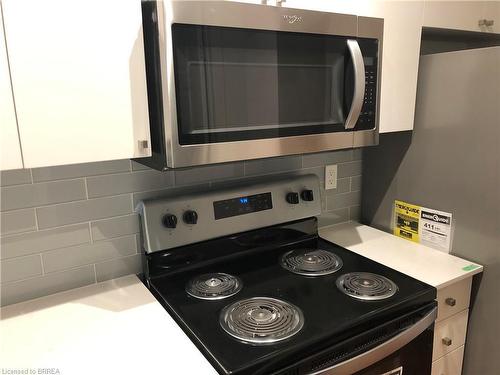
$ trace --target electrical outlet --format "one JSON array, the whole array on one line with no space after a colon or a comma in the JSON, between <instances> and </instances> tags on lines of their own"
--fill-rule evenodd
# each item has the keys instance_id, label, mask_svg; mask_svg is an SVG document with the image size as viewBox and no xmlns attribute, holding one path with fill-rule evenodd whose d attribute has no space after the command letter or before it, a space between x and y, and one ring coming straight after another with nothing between
<instances>
[{"instance_id":1,"label":"electrical outlet","mask_svg":"<svg viewBox=\"0 0 500 375\"><path fill-rule=\"evenodd\" d=\"M337 165L328 165L326 166L325 167L325 190L331 189L335 189L337 186Z\"/></svg>"}]
</instances>

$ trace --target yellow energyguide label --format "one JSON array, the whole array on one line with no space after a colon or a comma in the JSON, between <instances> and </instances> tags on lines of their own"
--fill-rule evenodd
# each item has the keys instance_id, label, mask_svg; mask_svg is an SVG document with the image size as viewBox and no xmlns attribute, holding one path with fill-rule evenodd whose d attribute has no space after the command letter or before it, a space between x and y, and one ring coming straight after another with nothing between
<instances>
[{"instance_id":1,"label":"yellow energyguide label","mask_svg":"<svg viewBox=\"0 0 500 375\"><path fill-rule=\"evenodd\" d=\"M407 203L402 201L396 200L394 208L394 235L415 242L419 242L419 223L421 207Z\"/></svg>"}]
</instances>

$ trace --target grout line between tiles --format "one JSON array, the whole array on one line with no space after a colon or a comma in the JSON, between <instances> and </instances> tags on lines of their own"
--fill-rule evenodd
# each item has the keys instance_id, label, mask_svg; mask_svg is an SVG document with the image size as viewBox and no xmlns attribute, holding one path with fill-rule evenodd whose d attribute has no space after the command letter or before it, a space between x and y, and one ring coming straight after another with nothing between
<instances>
[{"instance_id":1,"label":"grout line between tiles","mask_svg":"<svg viewBox=\"0 0 500 375\"><path fill-rule=\"evenodd\" d=\"M93 244L94 242L93 236L92 233L92 228L91 223L89 220L88 225L90 239L90 243Z\"/></svg>"},{"instance_id":2,"label":"grout line between tiles","mask_svg":"<svg viewBox=\"0 0 500 375\"><path fill-rule=\"evenodd\" d=\"M93 266L94 274L94 280L96 284L97 282L97 276L96 269L96 265L95 263L91 266Z\"/></svg>"},{"instance_id":3,"label":"grout line between tiles","mask_svg":"<svg viewBox=\"0 0 500 375\"><path fill-rule=\"evenodd\" d=\"M36 232L38 232L40 229L38 221L38 212L37 208L33 208L34 211L35 221Z\"/></svg>"},{"instance_id":4,"label":"grout line between tiles","mask_svg":"<svg viewBox=\"0 0 500 375\"><path fill-rule=\"evenodd\" d=\"M87 177L84 177L84 181L85 191L86 198L87 200L89 199L88 186Z\"/></svg>"},{"instance_id":5,"label":"grout line between tiles","mask_svg":"<svg viewBox=\"0 0 500 375\"><path fill-rule=\"evenodd\" d=\"M45 275L45 269L44 267L42 254L40 254L42 253L38 254L40 258L41 269L42 271L42 276Z\"/></svg>"}]
</instances>

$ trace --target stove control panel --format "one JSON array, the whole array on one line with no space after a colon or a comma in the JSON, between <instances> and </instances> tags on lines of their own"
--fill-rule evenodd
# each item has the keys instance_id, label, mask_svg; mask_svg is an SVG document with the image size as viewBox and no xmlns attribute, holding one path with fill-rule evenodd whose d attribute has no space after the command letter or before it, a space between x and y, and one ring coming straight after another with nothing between
<instances>
[{"instance_id":1,"label":"stove control panel","mask_svg":"<svg viewBox=\"0 0 500 375\"><path fill-rule=\"evenodd\" d=\"M269 192L248 196L242 196L214 202L213 204L214 208L214 214L215 220L223 219L229 217L247 214L260 211L272 209L272 194Z\"/></svg>"},{"instance_id":2,"label":"stove control panel","mask_svg":"<svg viewBox=\"0 0 500 375\"><path fill-rule=\"evenodd\" d=\"M319 215L321 211L319 180L316 175L299 176L277 179L256 180L252 183L213 191L202 192L194 194L147 200L139 203L137 210L140 216L142 235L142 246L147 253L176 247L236 233Z\"/></svg>"}]
</instances>

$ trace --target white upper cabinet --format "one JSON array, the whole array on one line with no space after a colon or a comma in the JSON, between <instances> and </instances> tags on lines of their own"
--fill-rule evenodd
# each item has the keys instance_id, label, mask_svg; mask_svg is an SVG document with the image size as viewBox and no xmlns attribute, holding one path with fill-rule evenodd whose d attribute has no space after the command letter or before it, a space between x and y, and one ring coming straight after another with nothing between
<instances>
[{"instance_id":1,"label":"white upper cabinet","mask_svg":"<svg viewBox=\"0 0 500 375\"><path fill-rule=\"evenodd\" d=\"M380 112L379 129L380 133L400 131L413 129L421 34L421 29L423 13L423 1L384 1L362 0L353 1L337 0L328 1L320 0L286 0L284 6L358 15L372 17L384 18L384 31L380 101Z\"/></svg>"},{"instance_id":2,"label":"white upper cabinet","mask_svg":"<svg viewBox=\"0 0 500 375\"><path fill-rule=\"evenodd\" d=\"M432 1L426 0L424 10L424 19L423 26L450 29L481 32L500 32L500 1Z\"/></svg>"},{"instance_id":3,"label":"white upper cabinet","mask_svg":"<svg viewBox=\"0 0 500 375\"><path fill-rule=\"evenodd\" d=\"M11 86L5 41L3 30L3 21L0 13L0 170L23 168L21 152L14 105Z\"/></svg>"},{"instance_id":4,"label":"white upper cabinet","mask_svg":"<svg viewBox=\"0 0 500 375\"><path fill-rule=\"evenodd\" d=\"M421 37L421 29L423 13L423 1L366 1L364 5L359 8L358 15L384 18L384 32L382 66L382 75L380 99L380 110L379 131L382 133L413 130L416 96Z\"/></svg>"},{"instance_id":5,"label":"white upper cabinet","mask_svg":"<svg viewBox=\"0 0 500 375\"><path fill-rule=\"evenodd\" d=\"M146 156L150 155L150 142L142 26L141 4L140 0L106 0L98 1L76 0L2 0L11 74L25 168Z\"/></svg>"}]
</instances>

